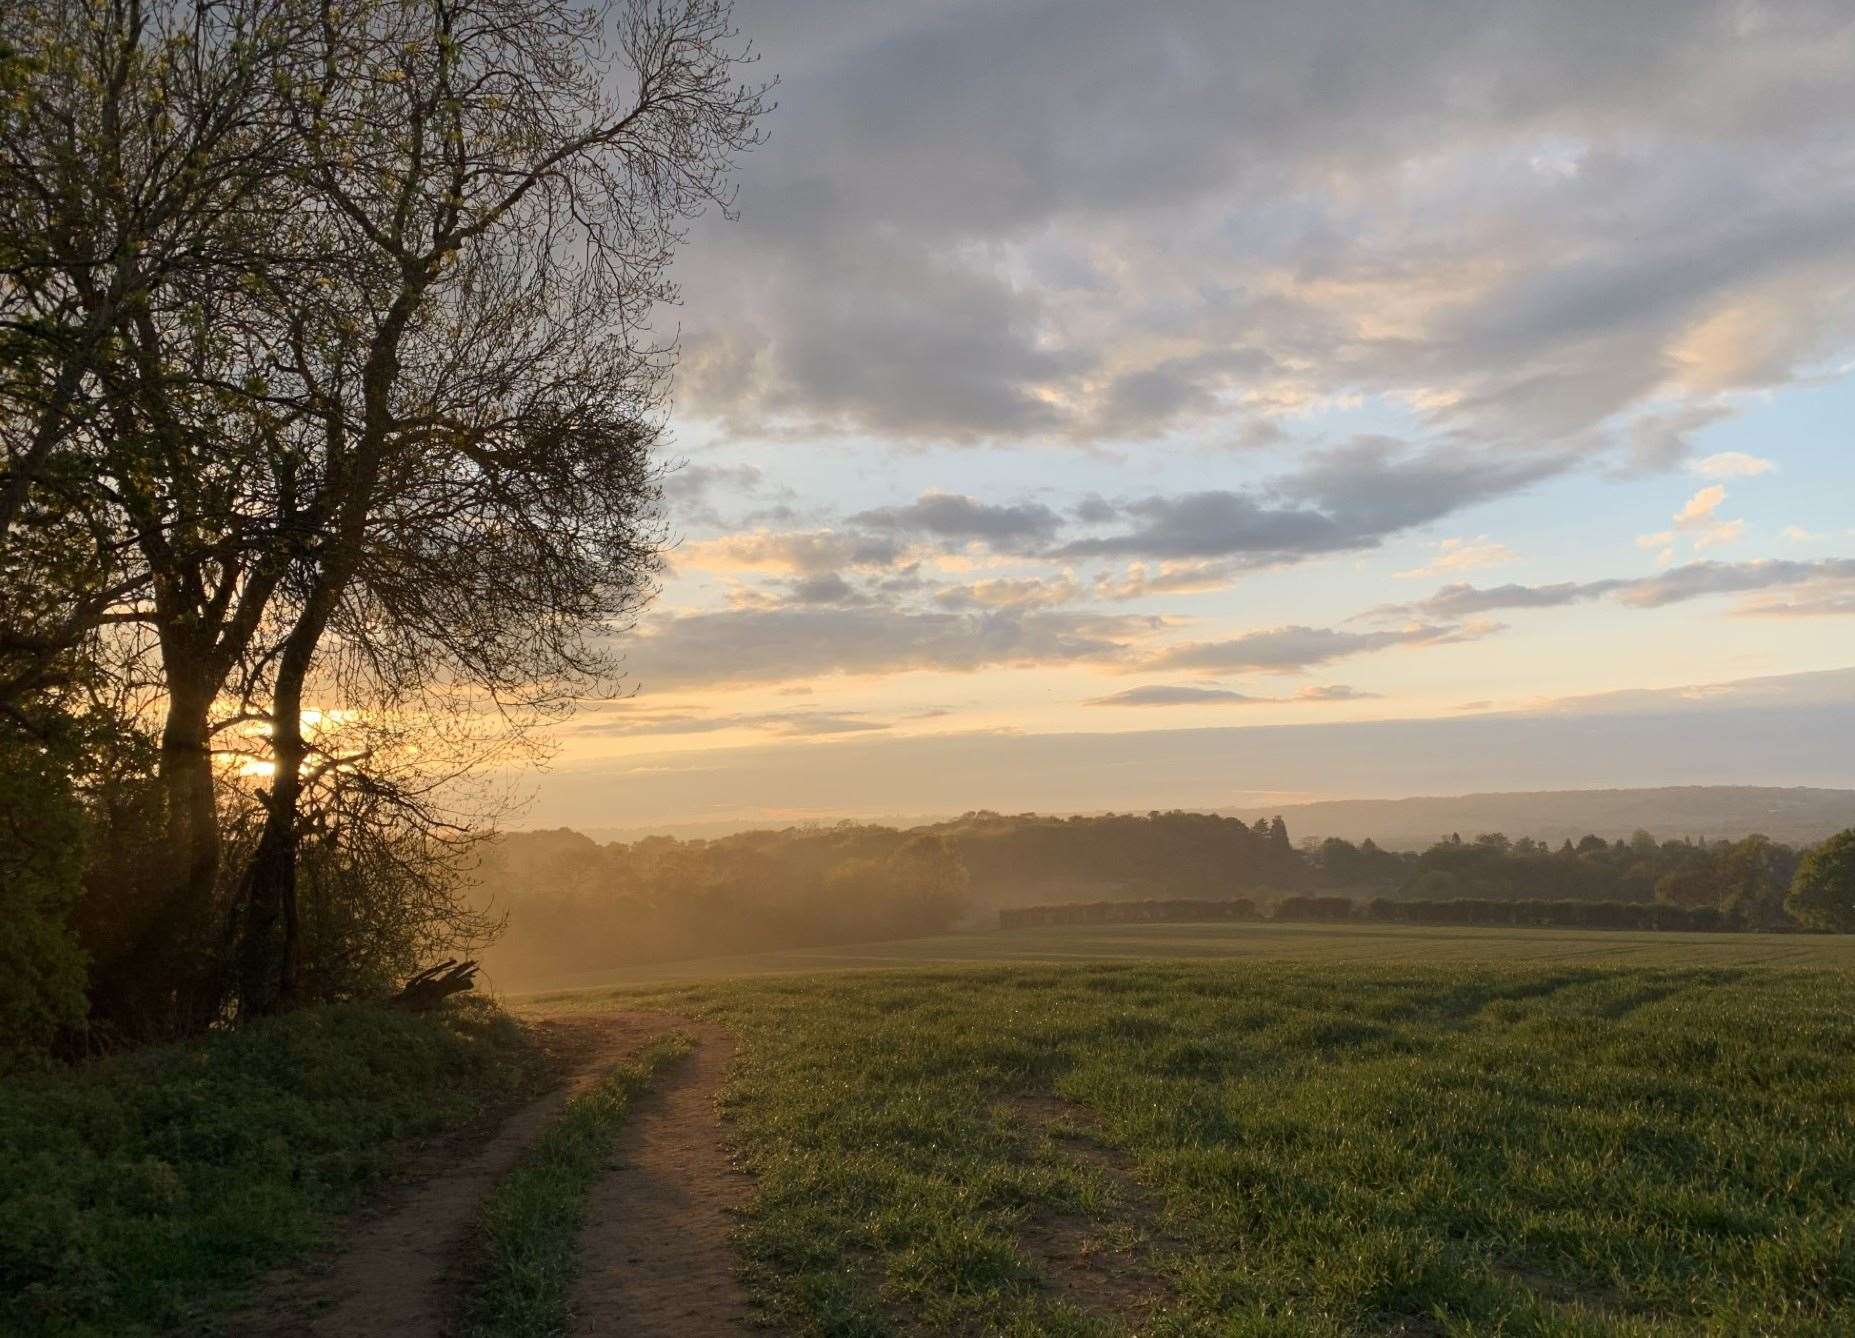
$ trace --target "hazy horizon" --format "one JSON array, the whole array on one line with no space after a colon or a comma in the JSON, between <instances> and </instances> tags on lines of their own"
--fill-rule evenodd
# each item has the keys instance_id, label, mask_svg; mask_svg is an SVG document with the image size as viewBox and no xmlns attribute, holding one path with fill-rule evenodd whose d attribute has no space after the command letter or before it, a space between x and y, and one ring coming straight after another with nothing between
<instances>
[{"instance_id":1,"label":"hazy horizon","mask_svg":"<svg viewBox=\"0 0 1855 1338\"><path fill-rule=\"evenodd\" d=\"M534 801L510 827L643 828L715 822L777 823L942 814L973 810L1074 812L1241 808L1322 800L1444 796L1483 792L1707 785L1855 787L1855 669L1650 693L1628 692L1543 704L1530 711L1312 725L1062 734L966 733L914 738L776 744L693 753L660 752L625 761L555 769L539 777Z\"/></svg>"}]
</instances>

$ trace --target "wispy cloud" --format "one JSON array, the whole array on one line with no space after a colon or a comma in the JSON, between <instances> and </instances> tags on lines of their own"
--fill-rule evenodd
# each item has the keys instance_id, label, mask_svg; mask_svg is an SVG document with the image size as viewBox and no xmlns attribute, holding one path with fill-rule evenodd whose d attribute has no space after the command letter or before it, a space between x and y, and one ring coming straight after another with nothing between
<instances>
[{"instance_id":1,"label":"wispy cloud","mask_svg":"<svg viewBox=\"0 0 1855 1338\"><path fill-rule=\"evenodd\" d=\"M1431 577L1504 565L1517 560L1517 555L1506 545L1484 535L1473 539L1449 538L1435 544L1435 556L1424 566L1394 573L1397 577L1407 579Z\"/></svg>"},{"instance_id":2,"label":"wispy cloud","mask_svg":"<svg viewBox=\"0 0 1855 1338\"><path fill-rule=\"evenodd\" d=\"M1771 460L1736 451L1728 451L1714 454L1695 461L1689 466L1693 472L1708 478L1724 479L1753 477L1774 471L1777 467Z\"/></svg>"},{"instance_id":3,"label":"wispy cloud","mask_svg":"<svg viewBox=\"0 0 1855 1338\"><path fill-rule=\"evenodd\" d=\"M1380 694L1362 691L1345 685L1311 686L1289 696L1253 695L1223 688L1192 685L1166 685L1156 684L1132 688L1088 700L1085 704L1093 706L1127 706L1146 707L1337 702L1376 699Z\"/></svg>"},{"instance_id":4,"label":"wispy cloud","mask_svg":"<svg viewBox=\"0 0 1855 1338\"><path fill-rule=\"evenodd\" d=\"M1561 607L1611 597L1632 607L1653 609L1706 597L1790 588L1811 589L1818 612L1841 612L1836 599L1822 593L1847 586L1855 590L1855 559L1788 560L1760 559L1741 562L1697 561L1653 576L1535 585L1511 584L1480 588L1466 583L1449 584L1421 602L1383 606L1373 614L1388 618L1464 618L1505 610ZM1749 611L1772 613L1784 611L1776 604Z\"/></svg>"},{"instance_id":5,"label":"wispy cloud","mask_svg":"<svg viewBox=\"0 0 1855 1338\"><path fill-rule=\"evenodd\" d=\"M1398 647L1446 645L1475 640L1500 630L1498 623L1447 624L1419 624L1391 630L1363 632L1341 629L1293 625L1255 631L1224 640L1188 643L1160 650L1139 667L1152 670L1255 671L1290 674L1340 659Z\"/></svg>"}]
</instances>

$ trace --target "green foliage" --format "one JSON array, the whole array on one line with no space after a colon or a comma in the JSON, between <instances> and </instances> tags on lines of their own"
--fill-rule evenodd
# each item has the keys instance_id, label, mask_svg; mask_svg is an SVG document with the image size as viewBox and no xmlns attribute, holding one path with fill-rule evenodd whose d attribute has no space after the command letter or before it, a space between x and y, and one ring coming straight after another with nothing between
<instances>
[{"instance_id":1,"label":"green foliage","mask_svg":"<svg viewBox=\"0 0 1855 1338\"><path fill-rule=\"evenodd\" d=\"M512 1019L474 1002L425 1016L355 1005L305 1011L183 1045L151 1048L57 1073L17 1079L0 1088L0 1332L97 1335L136 1334L201 1323L226 1305L261 1269L309 1248L361 1189L395 1165L394 1140L457 1125L533 1086L542 1073L539 1059Z\"/></svg>"},{"instance_id":2,"label":"green foliage","mask_svg":"<svg viewBox=\"0 0 1855 1338\"><path fill-rule=\"evenodd\" d=\"M1837 932L1855 932L1855 828L1842 832L1809 851L1801 860L1786 906L1801 922L1814 928Z\"/></svg>"},{"instance_id":3,"label":"green foliage","mask_svg":"<svg viewBox=\"0 0 1855 1338\"><path fill-rule=\"evenodd\" d=\"M40 1059L61 1034L80 1026L84 1015L84 958L69 922L81 889L85 843L83 811L58 751L12 734L0 733L0 1072Z\"/></svg>"},{"instance_id":4,"label":"green foliage","mask_svg":"<svg viewBox=\"0 0 1855 1338\"><path fill-rule=\"evenodd\" d=\"M1695 1333L1848 1333L1855 1324L1855 1130L1855 973L1501 965L1328 967L1246 959L1241 966L1155 962L774 979L663 990L643 1000L720 1019L745 1039L729 1095L737 1152L759 1187L742 1234L750 1283L780 1331L807 1334L947 1333L1344 1335L1374 1333L1658 1336ZM1089 1309L1061 1289L1075 1268L1041 1249L1037 1226L1070 1223L1087 1270L1152 1274L1154 1307L1137 1323Z\"/></svg>"},{"instance_id":5,"label":"green foliage","mask_svg":"<svg viewBox=\"0 0 1855 1338\"><path fill-rule=\"evenodd\" d=\"M497 1185L482 1205L480 1274L469 1301L465 1332L473 1338L549 1338L569 1330L568 1296L579 1269L579 1240L585 1218L586 1196L610 1162L612 1143L634 1100L659 1070L691 1047L687 1038L675 1034L654 1040L635 1058L615 1067L595 1087L572 1100L563 1115L542 1133L523 1160Z\"/></svg>"}]
</instances>

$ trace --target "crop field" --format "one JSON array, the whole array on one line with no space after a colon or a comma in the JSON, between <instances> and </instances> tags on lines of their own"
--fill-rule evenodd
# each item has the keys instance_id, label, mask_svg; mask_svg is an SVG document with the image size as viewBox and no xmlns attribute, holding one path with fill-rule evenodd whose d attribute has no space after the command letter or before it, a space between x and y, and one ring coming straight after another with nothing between
<instances>
[{"instance_id":1,"label":"crop field","mask_svg":"<svg viewBox=\"0 0 1855 1338\"><path fill-rule=\"evenodd\" d=\"M971 933L679 961L562 976L546 985L559 990L823 971L973 964L1025 964L1126 959L1243 959L1330 963L1355 962L1430 964L1517 962L1641 966L1794 966L1855 970L1855 936L1800 934L1683 933L1569 929L1522 929L1434 926L1225 923L1047 927Z\"/></svg>"},{"instance_id":2,"label":"crop field","mask_svg":"<svg viewBox=\"0 0 1855 1338\"><path fill-rule=\"evenodd\" d=\"M730 1154L753 1181L734 1239L753 1304L774 1331L825 1334L1502 1334L1848 1333L1855 1328L1855 985L1842 941L1645 935L1164 926L985 936L1000 960L1140 954L1150 960L767 975L584 992L533 1003L547 1011L659 1008L724 1024L740 1041L721 1099ZM925 958L951 951L948 940L916 947Z\"/></svg>"}]
</instances>

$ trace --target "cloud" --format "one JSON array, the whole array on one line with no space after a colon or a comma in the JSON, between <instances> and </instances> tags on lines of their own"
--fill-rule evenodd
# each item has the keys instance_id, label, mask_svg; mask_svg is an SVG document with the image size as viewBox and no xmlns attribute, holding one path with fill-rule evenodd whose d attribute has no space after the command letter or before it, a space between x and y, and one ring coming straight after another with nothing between
<instances>
[{"instance_id":1,"label":"cloud","mask_svg":"<svg viewBox=\"0 0 1855 1338\"><path fill-rule=\"evenodd\" d=\"M1093 588L1097 597L1115 601L1127 601L1163 594L1185 594L1209 592L1226 588L1237 579L1240 564L1224 561L1198 560L1163 562L1153 566L1135 562L1119 573L1105 573L1098 577Z\"/></svg>"},{"instance_id":2,"label":"cloud","mask_svg":"<svg viewBox=\"0 0 1855 1338\"><path fill-rule=\"evenodd\" d=\"M1713 523L1713 516L1726 496L1726 488L1716 484L1698 490L1673 517L1674 523L1678 528L1693 528Z\"/></svg>"},{"instance_id":3,"label":"cloud","mask_svg":"<svg viewBox=\"0 0 1855 1338\"><path fill-rule=\"evenodd\" d=\"M1140 667L1157 670L1183 669L1216 672L1253 671L1293 673L1338 659L1400 646L1440 645L1474 640L1498 630L1498 624L1435 625L1420 624L1393 630L1363 632L1293 625L1252 632L1229 640L1181 644L1159 651Z\"/></svg>"},{"instance_id":4,"label":"cloud","mask_svg":"<svg viewBox=\"0 0 1855 1338\"><path fill-rule=\"evenodd\" d=\"M1443 587L1428 599L1412 604L1388 605L1374 611L1375 615L1403 618L1415 615L1448 619L1466 618L1506 609L1557 607L1591 600L1631 584L1623 580L1581 583L1567 582L1538 586L1511 584L1482 588L1466 583L1456 583Z\"/></svg>"},{"instance_id":5,"label":"cloud","mask_svg":"<svg viewBox=\"0 0 1855 1338\"><path fill-rule=\"evenodd\" d=\"M755 607L654 618L627 646L627 670L647 692L729 684L772 684L836 674L871 675L917 670L959 672L1006 666L1116 663L1161 626L1158 619L1041 611L914 612L875 605L859 607Z\"/></svg>"},{"instance_id":6,"label":"cloud","mask_svg":"<svg viewBox=\"0 0 1855 1338\"><path fill-rule=\"evenodd\" d=\"M1651 578L1629 583L1618 595L1621 602L1635 607L1654 608L1712 595L1773 589L1777 587L1855 580L1855 559L1828 559L1812 562L1763 559L1734 563L1711 561L1695 562Z\"/></svg>"},{"instance_id":7,"label":"cloud","mask_svg":"<svg viewBox=\"0 0 1855 1338\"><path fill-rule=\"evenodd\" d=\"M977 542L998 551L1015 552L1052 541L1063 520L1048 507L1035 503L1000 505L984 503L968 496L928 491L908 506L873 509L851 516L851 523L873 529L925 535L962 542Z\"/></svg>"},{"instance_id":8,"label":"cloud","mask_svg":"<svg viewBox=\"0 0 1855 1338\"><path fill-rule=\"evenodd\" d=\"M1335 685L1308 686L1296 694L1294 700L1309 702L1326 702L1380 699L1382 694L1361 690L1345 685Z\"/></svg>"},{"instance_id":9,"label":"cloud","mask_svg":"<svg viewBox=\"0 0 1855 1338\"><path fill-rule=\"evenodd\" d=\"M1033 578L1014 579L1000 578L944 588L933 595L933 603L945 609L995 609L1018 610L1055 607L1074 602L1082 592L1080 587L1067 578L1048 580Z\"/></svg>"},{"instance_id":10,"label":"cloud","mask_svg":"<svg viewBox=\"0 0 1855 1338\"><path fill-rule=\"evenodd\" d=\"M802 604L844 604L858 601L862 596L835 571L802 578L790 585L789 594L791 602Z\"/></svg>"},{"instance_id":11,"label":"cloud","mask_svg":"<svg viewBox=\"0 0 1855 1338\"><path fill-rule=\"evenodd\" d=\"M1312 703L1375 699L1380 695L1342 685L1311 686L1287 697L1250 695L1227 689L1189 685L1146 685L1087 700L1084 704L1096 706L1150 706L1245 705L1278 703Z\"/></svg>"},{"instance_id":12,"label":"cloud","mask_svg":"<svg viewBox=\"0 0 1855 1338\"><path fill-rule=\"evenodd\" d=\"M1705 597L1800 586L1820 590L1855 583L1855 559L1790 560L1760 559L1740 562L1698 561L1649 577L1610 579L1531 586L1515 584L1479 588L1462 582L1446 586L1427 599L1409 604L1388 605L1373 611L1373 617L1461 619L1503 610L1560 607L1614 596L1619 603L1638 608L1657 608ZM1836 611L1834 599L1828 599L1820 611ZM1780 612L1778 605L1755 611Z\"/></svg>"},{"instance_id":13,"label":"cloud","mask_svg":"<svg viewBox=\"0 0 1855 1338\"><path fill-rule=\"evenodd\" d=\"M1742 520L1725 520L1718 518L1717 511L1728 495L1724 485L1713 484L1696 491L1672 518L1673 530L1639 536L1636 541L1638 547L1656 550L1658 563L1665 566L1674 560L1677 534L1686 534L1696 552L1738 542L1744 537L1746 526Z\"/></svg>"},{"instance_id":14,"label":"cloud","mask_svg":"<svg viewBox=\"0 0 1855 1338\"><path fill-rule=\"evenodd\" d=\"M715 571L763 570L819 577L843 568L889 568L904 562L908 552L892 537L831 530L781 532L760 530L681 547L676 553L677 564Z\"/></svg>"},{"instance_id":15,"label":"cloud","mask_svg":"<svg viewBox=\"0 0 1855 1338\"><path fill-rule=\"evenodd\" d=\"M1450 538L1435 544L1436 556L1422 567L1394 573L1398 578L1418 578L1435 576L1451 572L1475 570L1506 564L1517 560L1517 555L1506 545L1483 536L1472 539Z\"/></svg>"},{"instance_id":16,"label":"cloud","mask_svg":"<svg viewBox=\"0 0 1855 1338\"><path fill-rule=\"evenodd\" d=\"M1099 706L1162 706L1218 704L1258 704L1278 699L1252 696L1228 690L1187 685L1147 685L1088 700L1085 704Z\"/></svg>"},{"instance_id":17,"label":"cloud","mask_svg":"<svg viewBox=\"0 0 1855 1338\"><path fill-rule=\"evenodd\" d=\"M1741 452L1729 451L1714 454L1693 462L1690 467L1692 471L1705 477L1719 479L1752 477L1774 471L1776 467L1773 461Z\"/></svg>"},{"instance_id":18,"label":"cloud","mask_svg":"<svg viewBox=\"0 0 1855 1338\"><path fill-rule=\"evenodd\" d=\"M1582 6L1569 22L1561 0L1519 0L1496 7L1405 0L1365 9L1336 0L1277 6L1208 6L1158 0L1135 26L1118 0L881 7L803 0L742 16L767 66L787 77L771 141L743 164L739 223L702 222L681 271L687 300L685 411L759 431L832 431L939 440L1135 437L1205 420L1259 422L1350 393L1419 405L1440 439L1548 441L1580 451L1604 425L1676 401L1667 427L1606 445L1650 468L1683 458L1681 417L1739 387L1777 385L1847 344L1855 179L1844 128L1855 116L1855 40L1834 0L1751 7L1728 0Z\"/></svg>"},{"instance_id":19,"label":"cloud","mask_svg":"<svg viewBox=\"0 0 1855 1338\"><path fill-rule=\"evenodd\" d=\"M713 495L720 493L753 494L762 488L765 476L753 465L685 465L666 474L661 489L674 517L685 522L721 527L727 523L712 504Z\"/></svg>"},{"instance_id":20,"label":"cloud","mask_svg":"<svg viewBox=\"0 0 1855 1338\"><path fill-rule=\"evenodd\" d=\"M606 719L596 719L577 726L575 733L604 737L634 737L690 735L738 729L762 731L789 737L810 737L879 731L890 728L889 723L853 714L816 712L711 713L682 709L653 711L645 710Z\"/></svg>"},{"instance_id":21,"label":"cloud","mask_svg":"<svg viewBox=\"0 0 1855 1338\"><path fill-rule=\"evenodd\" d=\"M1257 493L1218 490L1139 500L1121 508L1135 525L1121 533L1072 541L1055 551L1062 558L1137 556L1164 559L1230 558L1245 566L1277 565L1323 554L1374 548L1389 536L1518 489L1561 471L1565 463L1548 457L1410 450L1385 438L1367 438L1343 447L1313 453L1300 471L1276 480Z\"/></svg>"}]
</instances>

